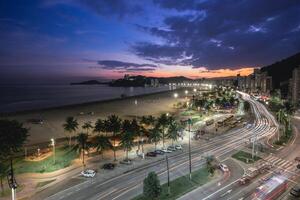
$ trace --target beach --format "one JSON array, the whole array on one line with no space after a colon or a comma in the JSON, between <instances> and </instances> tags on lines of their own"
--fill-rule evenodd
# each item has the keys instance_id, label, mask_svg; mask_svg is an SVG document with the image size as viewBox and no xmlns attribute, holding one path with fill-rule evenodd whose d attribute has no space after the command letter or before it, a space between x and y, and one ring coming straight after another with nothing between
<instances>
[{"instance_id":1,"label":"beach","mask_svg":"<svg viewBox=\"0 0 300 200\"><path fill-rule=\"evenodd\" d=\"M29 137L27 143L29 145L48 141L52 138L56 139L66 137L67 135L62 128L66 118L70 116L74 117L78 120L79 126L78 132L84 131L81 128L84 122L90 121L94 124L97 119L104 119L108 116L113 114L117 115L123 119L128 119L145 115L150 115L157 116L163 113L171 113L175 112L174 103L181 100L180 98L174 99L174 91L168 91L125 98L81 104L58 107L57 108L43 109L33 111L19 112L21 113L2 115L0 118L14 119L24 123L25 127L29 128ZM27 121L31 119L43 119L43 124L34 124ZM183 89L178 89L177 92L183 96Z\"/></svg>"}]
</instances>

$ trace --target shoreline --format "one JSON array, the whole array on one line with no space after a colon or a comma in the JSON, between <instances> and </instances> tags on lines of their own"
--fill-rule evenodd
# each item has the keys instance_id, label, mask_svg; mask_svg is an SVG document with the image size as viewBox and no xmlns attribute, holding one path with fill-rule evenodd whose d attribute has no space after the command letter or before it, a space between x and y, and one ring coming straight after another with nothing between
<instances>
[{"instance_id":1,"label":"shoreline","mask_svg":"<svg viewBox=\"0 0 300 200\"><path fill-rule=\"evenodd\" d=\"M83 106L87 106L95 104L111 102L136 98L144 97L152 95L177 91L183 90L185 88L176 88L176 89L161 91L150 93L141 94L130 96L113 98L111 99L99 100L86 102L80 103L71 104L55 106L42 108L34 109L23 110L19 111L5 112L0 112L0 118L6 117L10 117L16 115L26 114L34 112L41 112L58 109L67 109L79 107Z\"/></svg>"},{"instance_id":2,"label":"shoreline","mask_svg":"<svg viewBox=\"0 0 300 200\"><path fill-rule=\"evenodd\" d=\"M176 88L178 89L157 92L133 96L129 96L125 98L117 98L110 100L104 100L93 102L86 102L86 103L61 106L53 108L40 109L0 115L0 119L13 119L24 123L24 127L29 128L29 137L27 143L28 145L46 142L53 138L57 139L66 137L68 135L63 128L63 124L68 116L72 116L76 118L79 124L78 129L75 133L87 132L81 128L84 123L89 121L95 123L97 119L104 119L108 116L114 114L123 119L130 119L146 115L152 115L156 117L163 113L172 113L176 112L176 108L174 108L174 103L180 101L185 97L183 93L184 88ZM31 119L43 119L43 124L34 124L28 121ZM174 99L173 92L179 92L179 98ZM135 101L137 98L137 104Z\"/></svg>"}]
</instances>

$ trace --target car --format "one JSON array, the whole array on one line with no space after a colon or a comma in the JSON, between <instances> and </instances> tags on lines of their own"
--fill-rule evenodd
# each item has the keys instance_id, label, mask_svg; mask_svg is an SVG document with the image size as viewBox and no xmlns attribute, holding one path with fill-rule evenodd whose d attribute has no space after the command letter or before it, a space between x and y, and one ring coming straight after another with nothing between
<instances>
[{"instance_id":1,"label":"car","mask_svg":"<svg viewBox=\"0 0 300 200\"><path fill-rule=\"evenodd\" d=\"M228 169L227 165L224 164L220 164L219 167L223 172L228 172L229 171L229 167Z\"/></svg>"},{"instance_id":2,"label":"car","mask_svg":"<svg viewBox=\"0 0 300 200\"><path fill-rule=\"evenodd\" d=\"M176 150L175 146L168 146L167 150L172 151L176 151L177 149Z\"/></svg>"},{"instance_id":3,"label":"car","mask_svg":"<svg viewBox=\"0 0 300 200\"><path fill-rule=\"evenodd\" d=\"M181 145L177 144L179 145L175 145L175 148L178 150L182 150L183 149Z\"/></svg>"},{"instance_id":4,"label":"car","mask_svg":"<svg viewBox=\"0 0 300 200\"><path fill-rule=\"evenodd\" d=\"M129 159L125 159L119 162L122 164L129 165L133 164L131 163L133 162Z\"/></svg>"},{"instance_id":5,"label":"car","mask_svg":"<svg viewBox=\"0 0 300 200\"><path fill-rule=\"evenodd\" d=\"M87 178L92 178L96 175L96 171L91 169L88 169L83 171L82 170L81 175Z\"/></svg>"},{"instance_id":6,"label":"car","mask_svg":"<svg viewBox=\"0 0 300 200\"><path fill-rule=\"evenodd\" d=\"M148 157L156 157L158 155L154 152L147 152L146 155Z\"/></svg>"},{"instance_id":7,"label":"car","mask_svg":"<svg viewBox=\"0 0 300 200\"><path fill-rule=\"evenodd\" d=\"M294 197L299 198L300 196L300 185L296 185L298 186L294 186L290 191L290 195Z\"/></svg>"},{"instance_id":8,"label":"car","mask_svg":"<svg viewBox=\"0 0 300 200\"><path fill-rule=\"evenodd\" d=\"M160 150L163 151L165 153L171 153L173 152L167 149L163 148Z\"/></svg>"},{"instance_id":9,"label":"car","mask_svg":"<svg viewBox=\"0 0 300 200\"><path fill-rule=\"evenodd\" d=\"M115 168L116 164L112 163L107 163L103 165L102 168L103 169L113 170Z\"/></svg>"},{"instance_id":10,"label":"car","mask_svg":"<svg viewBox=\"0 0 300 200\"><path fill-rule=\"evenodd\" d=\"M154 153L156 153L158 155L164 155L165 152L161 150L155 150Z\"/></svg>"}]
</instances>

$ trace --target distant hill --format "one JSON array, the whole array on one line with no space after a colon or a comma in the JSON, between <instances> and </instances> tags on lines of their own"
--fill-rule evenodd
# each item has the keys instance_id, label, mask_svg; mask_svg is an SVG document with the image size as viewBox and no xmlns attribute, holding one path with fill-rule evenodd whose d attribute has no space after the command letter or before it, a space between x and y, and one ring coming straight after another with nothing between
<instances>
[{"instance_id":1,"label":"distant hill","mask_svg":"<svg viewBox=\"0 0 300 200\"><path fill-rule=\"evenodd\" d=\"M71 85L96 85L109 84L109 82L102 82L95 80L88 80L90 81L86 81L75 83L71 83Z\"/></svg>"},{"instance_id":2,"label":"distant hill","mask_svg":"<svg viewBox=\"0 0 300 200\"><path fill-rule=\"evenodd\" d=\"M299 53L275 63L261 68L262 71L266 71L268 74L268 75L272 76L273 88L280 88L280 83L287 82L292 76L292 72L296 67L300 66L300 51Z\"/></svg>"}]
</instances>

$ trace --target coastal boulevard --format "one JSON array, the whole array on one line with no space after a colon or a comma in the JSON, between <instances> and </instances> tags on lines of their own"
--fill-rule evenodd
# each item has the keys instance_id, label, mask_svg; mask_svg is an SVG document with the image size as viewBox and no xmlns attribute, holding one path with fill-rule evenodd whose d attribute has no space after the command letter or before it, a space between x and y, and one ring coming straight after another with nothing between
<instances>
[{"instance_id":1,"label":"coastal boulevard","mask_svg":"<svg viewBox=\"0 0 300 200\"><path fill-rule=\"evenodd\" d=\"M242 176L244 172L243 168L239 166L230 159L227 158L232 155L233 152L242 148L250 143L251 138L257 138L258 140L273 135L277 132L278 126L274 118L261 103L251 99L248 94L240 93L243 99L249 102L256 119L251 126L246 126L223 135L219 136L212 140L200 146L192 148L192 169L195 170L205 165L205 157L209 155L214 155L218 160L226 162L230 168L230 175L223 174L221 183L216 183L210 187L210 190L204 193L196 190L183 196L187 199L194 199L188 197L197 196L197 199L220 199L220 195L230 187ZM148 172L155 171L163 184L167 181L166 165L164 160L162 160L144 167L135 169L129 172L104 181L96 177L92 179L60 191L53 194L47 193L47 189L39 194L31 198L34 199L44 199L53 200L66 199L79 200L88 199L92 200L101 199L113 200L118 199L131 199L137 195L142 193L143 181ZM184 175L188 174L189 168L188 152L184 152L169 157L170 173L171 180Z\"/></svg>"}]
</instances>

